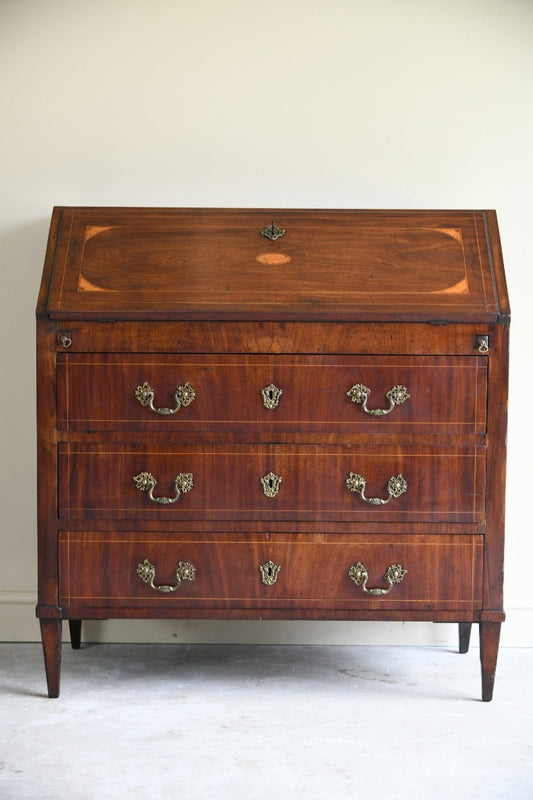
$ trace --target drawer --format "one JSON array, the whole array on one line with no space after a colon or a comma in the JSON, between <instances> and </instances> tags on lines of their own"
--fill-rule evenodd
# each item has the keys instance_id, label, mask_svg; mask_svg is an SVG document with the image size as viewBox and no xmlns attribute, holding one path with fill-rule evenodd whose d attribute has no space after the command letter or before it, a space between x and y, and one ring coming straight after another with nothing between
<instances>
[{"instance_id":1,"label":"drawer","mask_svg":"<svg viewBox=\"0 0 533 800\"><path fill-rule=\"evenodd\" d=\"M58 425L62 430L131 430L213 432L259 429L264 432L389 432L408 431L435 434L464 433L484 433L485 427L487 360L479 357L335 356L272 356L80 354L59 354L57 363Z\"/></svg>"},{"instance_id":2,"label":"drawer","mask_svg":"<svg viewBox=\"0 0 533 800\"><path fill-rule=\"evenodd\" d=\"M397 536L394 541L378 535L262 534L228 534L117 533L63 531L59 537L60 605L67 609L100 607L217 609L235 609L229 616L238 617L238 608L277 609L360 609L370 608L474 610L481 607L483 538L479 536ZM376 589L386 590L383 594L371 593Z\"/></svg>"},{"instance_id":3,"label":"drawer","mask_svg":"<svg viewBox=\"0 0 533 800\"><path fill-rule=\"evenodd\" d=\"M393 446L275 446L145 446L61 443L59 447L59 505L61 518L220 520L227 519L284 520L323 520L451 522L479 522L484 520L485 449L481 446L416 448Z\"/></svg>"}]
</instances>

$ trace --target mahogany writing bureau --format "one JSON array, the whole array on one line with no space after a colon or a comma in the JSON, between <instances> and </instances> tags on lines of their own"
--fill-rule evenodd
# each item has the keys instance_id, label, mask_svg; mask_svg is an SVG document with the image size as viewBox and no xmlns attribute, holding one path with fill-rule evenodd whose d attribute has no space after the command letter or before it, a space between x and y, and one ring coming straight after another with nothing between
<instances>
[{"instance_id":1,"label":"mahogany writing bureau","mask_svg":"<svg viewBox=\"0 0 533 800\"><path fill-rule=\"evenodd\" d=\"M37 312L38 350L38 490L39 590L37 613L41 626L49 696L59 695L62 619L69 619L73 647L79 647L82 619L171 618L345 620L421 620L459 623L459 649L466 653L472 622L480 625L483 700L492 696L503 605L504 498L509 308L495 212L489 211L353 211L96 208L54 209Z\"/></svg>"}]
</instances>

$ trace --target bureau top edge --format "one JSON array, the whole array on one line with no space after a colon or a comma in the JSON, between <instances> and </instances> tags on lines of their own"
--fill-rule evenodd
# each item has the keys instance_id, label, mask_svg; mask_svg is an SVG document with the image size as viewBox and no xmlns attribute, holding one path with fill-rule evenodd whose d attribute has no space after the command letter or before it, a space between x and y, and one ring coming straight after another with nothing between
<instances>
[{"instance_id":1,"label":"bureau top edge","mask_svg":"<svg viewBox=\"0 0 533 800\"><path fill-rule=\"evenodd\" d=\"M56 207L53 212L36 316L60 320L258 320L289 321L507 322L510 311L495 211L418 211L255 209L165 209Z\"/></svg>"}]
</instances>

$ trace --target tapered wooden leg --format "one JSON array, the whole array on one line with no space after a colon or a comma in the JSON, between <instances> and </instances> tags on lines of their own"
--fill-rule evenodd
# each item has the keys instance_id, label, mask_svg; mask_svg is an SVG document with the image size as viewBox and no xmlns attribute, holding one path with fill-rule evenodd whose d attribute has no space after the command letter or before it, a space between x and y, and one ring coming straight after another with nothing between
<instances>
[{"instance_id":1,"label":"tapered wooden leg","mask_svg":"<svg viewBox=\"0 0 533 800\"><path fill-rule=\"evenodd\" d=\"M72 649L76 650L80 649L81 643L81 635L82 621L73 619L69 621L69 625L71 645Z\"/></svg>"},{"instance_id":2,"label":"tapered wooden leg","mask_svg":"<svg viewBox=\"0 0 533 800\"><path fill-rule=\"evenodd\" d=\"M48 692L49 698L57 698L59 693L61 658L62 630L62 621L54 619L41 619L40 624Z\"/></svg>"},{"instance_id":3,"label":"tapered wooden leg","mask_svg":"<svg viewBox=\"0 0 533 800\"><path fill-rule=\"evenodd\" d=\"M459 623L459 653L463 654L468 653L471 633L472 623Z\"/></svg>"},{"instance_id":4,"label":"tapered wooden leg","mask_svg":"<svg viewBox=\"0 0 533 800\"><path fill-rule=\"evenodd\" d=\"M492 701L494 685L499 642L501 626L501 623L491 623L483 622L479 624L480 632L480 652L482 675L482 698L484 702Z\"/></svg>"}]
</instances>

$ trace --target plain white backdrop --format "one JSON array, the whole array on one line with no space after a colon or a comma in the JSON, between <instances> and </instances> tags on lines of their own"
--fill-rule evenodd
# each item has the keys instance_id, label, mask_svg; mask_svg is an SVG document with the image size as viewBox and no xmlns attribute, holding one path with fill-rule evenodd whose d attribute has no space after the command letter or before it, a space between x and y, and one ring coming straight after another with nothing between
<instances>
[{"instance_id":1,"label":"plain white backdrop","mask_svg":"<svg viewBox=\"0 0 533 800\"><path fill-rule=\"evenodd\" d=\"M498 212L513 313L508 481L508 509L504 644L533 646L531 487L531 333L533 145L533 1L525 0L270 0L0 0L0 269L1 313L0 640L36 640L35 421L34 311L52 205L109 205L403 208L495 208ZM101 640L333 642L440 642L456 635L448 626L284 623L116 622L87 625L90 637Z\"/></svg>"}]
</instances>

